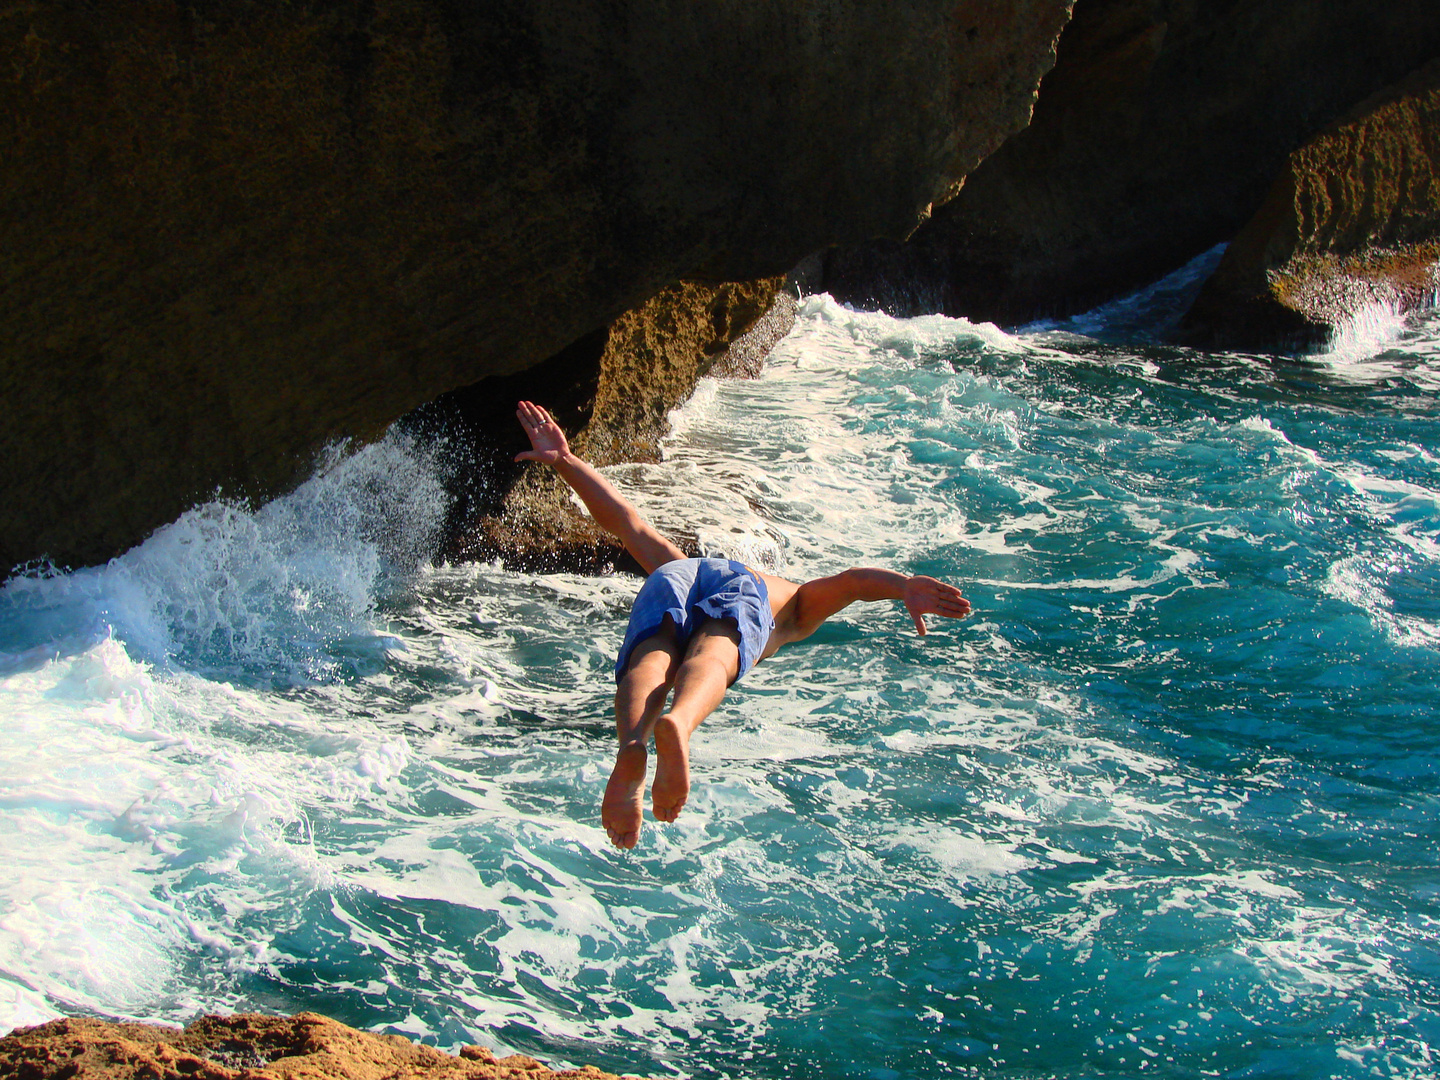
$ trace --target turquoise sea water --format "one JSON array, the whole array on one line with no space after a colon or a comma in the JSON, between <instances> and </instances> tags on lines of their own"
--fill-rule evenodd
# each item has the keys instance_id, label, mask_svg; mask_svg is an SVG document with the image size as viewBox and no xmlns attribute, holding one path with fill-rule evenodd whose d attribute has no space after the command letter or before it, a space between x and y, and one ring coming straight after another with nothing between
<instances>
[{"instance_id":1,"label":"turquoise sea water","mask_svg":"<svg viewBox=\"0 0 1440 1080\"><path fill-rule=\"evenodd\" d=\"M860 564L935 574L961 583L977 614L917 639L897 604L859 605L750 675L695 737L696 791L677 825L647 825L634 853L610 850L597 815L611 752L610 671L636 578L526 575L497 566L425 566L444 508L431 450L398 437L326 463L301 491L261 511L203 506L104 569L12 580L0 603L0 1028L71 1012L183 1022L204 1010L323 1011L355 1026L650 1075L757 1077L1424 1077L1436 1074L1440 1021L1440 317L1357 324L1329 355L1298 359L1199 354L1154 342L1180 280L1085 318L1009 332L938 317L900 321L811 298L759 381L707 384L677 416L664 463L611 474L662 525L698 527L706 548L802 579Z\"/></svg>"}]
</instances>

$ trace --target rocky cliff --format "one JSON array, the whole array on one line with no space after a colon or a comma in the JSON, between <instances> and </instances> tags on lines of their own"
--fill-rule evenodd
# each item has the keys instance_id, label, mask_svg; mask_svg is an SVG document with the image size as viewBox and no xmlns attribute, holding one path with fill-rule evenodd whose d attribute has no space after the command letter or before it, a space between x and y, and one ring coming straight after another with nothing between
<instances>
[{"instance_id":1,"label":"rocky cliff","mask_svg":"<svg viewBox=\"0 0 1440 1080\"><path fill-rule=\"evenodd\" d=\"M1260 210L1236 236L1187 317L1186 328L1197 340L1232 348L1311 347L1327 342L1337 325L1370 306L1401 312L1433 303L1440 283L1440 60L1436 60L1404 80L1373 96L1290 156Z\"/></svg>"},{"instance_id":2,"label":"rocky cliff","mask_svg":"<svg viewBox=\"0 0 1440 1080\"><path fill-rule=\"evenodd\" d=\"M429 0L116 0L39 0L0 11L0 142L0 400L4 409L0 568L45 554L61 563L91 563L119 552L216 490L263 499L304 477L319 446L338 437L368 438L439 393L534 365L596 332L677 280L741 281L782 273L807 253L835 242L904 234L1007 136L1024 125L1072 0L932 0L690 4Z\"/></svg>"},{"instance_id":3,"label":"rocky cliff","mask_svg":"<svg viewBox=\"0 0 1440 1080\"><path fill-rule=\"evenodd\" d=\"M1011 324L1041 316L1071 313L1153 280L1216 244L1229 240L1258 208L1290 153L1356 103L1440 53L1440 5L1430 0L1327 0L1080 0L1061 40L1057 65L1043 81L1033 123L975 170L956 199L944 206L905 244L887 242L835 250L827 258L820 285L841 299L907 314L936 311Z\"/></svg>"}]
</instances>

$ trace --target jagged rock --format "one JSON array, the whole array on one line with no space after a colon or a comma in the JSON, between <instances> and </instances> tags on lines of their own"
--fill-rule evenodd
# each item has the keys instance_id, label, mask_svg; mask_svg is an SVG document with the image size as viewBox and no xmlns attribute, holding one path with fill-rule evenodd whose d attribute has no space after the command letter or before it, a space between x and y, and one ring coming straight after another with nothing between
<instances>
[{"instance_id":1,"label":"jagged rock","mask_svg":"<svg viewBox=\"0 0 1440 1080\"><path fill-rule=\"evenodd\" d=\"M0 1075L22 1080L338 1080L619 1080L593 1067L554 1072L526 1055L496 1059L486 1047L468 1046L457 1057L397 1036L366 1033L311 1012L287 1018L244 1014L226 1017L204 1016L182 1029L146 1024L109 1022L87 1018L60 1019L34 1027L17 1029L0 1040Z\"/></svg>"},{"instance_id":2,"label":"jagged rock","mask_svg":"<svg viewBox=\"0 0 1440 1080\"><path fill-rule=\"evenodd\" d=\"M514 419L515 401L528 398L544 403L567 431L575 450L597 466L659 460L659 443L668 430L666 414L686 400L701 377L752 377L758 374L765 355L793 326L796 306L783 277L715 287L685 282L667 288L638 309L544 364L509 379L491 379L446 395L420 411L417 421L460 442L469 465L458 463L455 508L444 556L453 561L500 558L513 567L594 572L609 566L632 565L613 537L601 532L576 506L567 488L547 467L513 465L513 455L529 446ZM677 537L677 542L693 545L693 538Z\"/></svg>"},{"instance_id":3,"label":"jagged rock","mask_svg":"<svg viewBox=\"0 0 1440 1080\"><path fill-rule=\"evenodd\" d=\"M1186 326L1199 340L1232 348L1311 347L1326 343L1339 323L1376 304L1397 312L1434 304L1440 279L1440 64L1438 59L1399 83L1380 92L1291 155L1259 213L1239 232L1186 318Z\"/></svg>"},{"instance_id":4,"label":"jagged rock","mask_svg":"<svg viewBox=\"0 0 1440 1080\"><path fill-rule=\"evenodd\" d=\"M820 284L839 299L906 315L935 311L1010 324L1082 310L1157 278L1234 235L1260 205L1287 155L1354 104L1440 53L1440 5L1431 0L1325 0L1080 0L1060 42L1058 64L1043 81L1032 124L971 173L962 191L903 245L891 241L828 254Z\"/></svg>"},{"instance_id":5,"label":"jagged rock","mask_svg":"<svg viewBox=\"0 0 1440 1080\"><path fill-rule=\"evenodd\" d=\"M0 10L0 252L0 450L0 569L40 555L75 564L105 560L216 491L264 499L304 478L320 445L345 436L366 440L438 393L531 366L602 328L676 279L742 280L778 274L826 243L908 232L924 211L1025 121L1072 0L925 0L698 4L440 0L121 0L100 4L38 0Z\"/></svg>"}]
</instances>

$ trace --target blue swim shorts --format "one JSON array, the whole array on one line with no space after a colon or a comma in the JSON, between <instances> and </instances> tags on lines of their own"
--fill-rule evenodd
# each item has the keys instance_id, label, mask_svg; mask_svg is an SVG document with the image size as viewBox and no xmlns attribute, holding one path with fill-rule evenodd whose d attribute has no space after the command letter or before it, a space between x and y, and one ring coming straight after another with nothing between
<instances>
[{"instance_id":1,"label":"blue swim shorts","mask_svg":"<svg viewBox=\"0 0 1440 1080\"><path fill-rule=\"evenodd\" d=\"M619 682L635 646L659 630L667 613L675 623L678 641L682 649L699 623L707 616L735 621L740 633L738 681L758 660L775 625L764 580L739 562L711 558L676 560L660 566L648 578L635 598L626 635L616 665L616 678Z\"/></svg>"}]
</instances>

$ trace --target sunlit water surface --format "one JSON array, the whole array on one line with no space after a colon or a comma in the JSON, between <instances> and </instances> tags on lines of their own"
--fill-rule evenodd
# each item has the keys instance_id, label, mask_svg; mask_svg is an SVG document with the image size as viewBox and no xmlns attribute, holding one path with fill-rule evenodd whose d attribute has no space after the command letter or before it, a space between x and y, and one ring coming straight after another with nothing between
<instances>
[{"instance_id":1,"label":"sunlit water surface","mask_svg":"<svg viewBox=\"0 0 1440 1080\"><path fill-rule=\"evenodd\" d=\"M354 456L337 455L298 493L263 510L202 506L108 568L12 580L0 599L0 1029L71 1012L183 1022L206 1010L320 1011L361 1027L645 1074L752 1077L1426 1077L1440 1039L1440 723L1440 317L1356 327L1329 355L1287 360L1190 352L1151 342L1169 294L1165 285L1087 318L1005 332L948 318L890 319L811 298L760 380L705 385L675 420L665 462L611 473L661 525L698 527L706 547L802 579L860 564L938 575L961 583L977 614L917 639L896 604L860 605L750 674L695 738L695 793L677 825L650 822L633 854L609 849L597 815L611 751L611 665L638 580L423 565L445 509L430 450L395 436Z\"/></svg>"}]
</instances>

